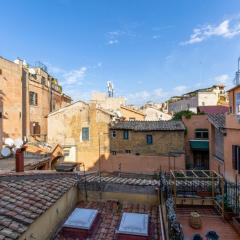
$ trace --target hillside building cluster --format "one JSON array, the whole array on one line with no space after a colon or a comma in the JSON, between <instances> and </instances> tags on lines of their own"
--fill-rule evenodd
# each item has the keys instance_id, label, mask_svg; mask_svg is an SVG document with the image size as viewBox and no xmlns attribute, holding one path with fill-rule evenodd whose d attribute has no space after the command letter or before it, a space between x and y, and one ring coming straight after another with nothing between
<instances>
[{"instance_id":1,"label":"hillside building cluster","mask_svg":"<svg viewBox=\"0 0 240 240\"><path fill-rule=\"evenodd\" d=\"M227 91L222 85L217 85L185 94L179 97L173 97L165 103L157 104L150 102L141 107L127 105L125 97L115 97L112 83L108 82L108 94L94 92L90 100L72 102L71 97L64 94L62 88L54 77L50 75L44 65L40 65L32 67L19 59L13 62L0 57L0 148L10 148L13 153L10 157L0 155L0 239L54 239L58 240L73 239L170 239L199 239L200 235L210 239L239 239L240 189L240 84ZM9 146L10 139L24 139L24 146L16 150ZM177 120L172 119L175 113L189 111L193 113Z\"/></svg>"}]
</instances>

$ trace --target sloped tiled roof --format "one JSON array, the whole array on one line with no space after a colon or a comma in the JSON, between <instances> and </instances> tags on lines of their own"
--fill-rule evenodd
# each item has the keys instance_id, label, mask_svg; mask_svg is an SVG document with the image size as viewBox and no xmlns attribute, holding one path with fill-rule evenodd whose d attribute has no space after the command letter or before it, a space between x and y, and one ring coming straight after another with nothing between
<instances>
[{"instance_id":1,"label":"sloped tiled roof","mask_svg":"<svg viewBox=\"0 0 240 240\"><path fill-rule=\"evenodd\" d=\"M185 127L182 121L176 121L170 120L172 121L122 121L118 122L111 126L111 129L120 130L124 130L143 131L181 131L185 130Z\"/></svg>"},{"instance_id":2,"label":"sloped tiled roof","mask_svg":"<svg viewBox=\"0 0 240 240\"><path fill-rule=\"evenodd\" d=\"M225 114L208 114L208 119L210 122L211 123L218 129L224 128L225 126Z\"/></svg>"},{"instance_id":3,"label":"sloped tiled roof","mask_svg":"<svg viewBox=\"0 0 240 240\"><path fill-rule=\"evenodd\" d=\"M49 208L65 193L73 186L77 183L76 175L70 174L62 174L58 173L50 174L35 174L17 175L15 174L0 176L0 239L18 239L38 217L42 214Z\"/></svg>"},{"instance_id":4,"label":"sloped tiled roof","mask_svg":"<svg viewBox=\"0 0 240 240\"><path fill-rule=\"evenodd\" d=\"M209 114L223 114L228 112L229 111L229 107L225 106L199 106L198 109L199 112Z\"/></svg>"}]
</instances>

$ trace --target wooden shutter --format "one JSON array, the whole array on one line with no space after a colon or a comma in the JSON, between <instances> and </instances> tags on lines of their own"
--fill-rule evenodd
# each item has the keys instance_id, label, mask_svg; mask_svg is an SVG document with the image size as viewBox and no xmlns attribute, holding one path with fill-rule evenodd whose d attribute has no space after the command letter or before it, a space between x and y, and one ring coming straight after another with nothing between
<instances>
[{"instance_id":1,"label":"wooden shutter","mask_svg":"<svg viewBox=\"0 0 240 240\"><path fill-rule=\"evenodd\" d=\"M238 147L236 145L232 145L232 165L234 170L238 170L237 152L239 151L237 151Z\"/></svg>"}]
</instances>

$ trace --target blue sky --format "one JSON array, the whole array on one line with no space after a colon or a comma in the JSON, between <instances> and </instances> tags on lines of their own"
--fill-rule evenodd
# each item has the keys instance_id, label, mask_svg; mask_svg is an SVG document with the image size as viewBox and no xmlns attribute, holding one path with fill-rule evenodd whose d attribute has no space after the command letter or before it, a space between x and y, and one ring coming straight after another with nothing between
<instances>
[{"instance_id":1,"label":"blue sky","mask_svg":"<svg viewBox=\"0 0 240 240\"><path fill-rule=\"evenodd\" d=\"M223 82L229 87L232 83L237 65L237 59L240 55L240 0L234 0L95 0L28 0L10 0L1 2L0 27L0 56L13 60L18 57L25 59L28 63L33 64L37 61L45 63L52 74L58 78L65 91L75 99L88 99L92 91L106 91L106 81L113 81L117 95L127 97L129 103L141 104L146 101L151 100L158 102L165 100L172 95L178 95L197 88L209 86L218 82Z\"/></svg>"}]
</instances>

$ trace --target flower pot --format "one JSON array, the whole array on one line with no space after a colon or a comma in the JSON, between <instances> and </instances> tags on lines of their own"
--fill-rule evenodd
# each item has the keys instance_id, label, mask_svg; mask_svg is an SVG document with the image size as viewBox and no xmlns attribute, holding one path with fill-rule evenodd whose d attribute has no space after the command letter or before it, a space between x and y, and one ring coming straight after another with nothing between
<instances>
[{"instance_id":1,"label":"flower pot","mask_svg":"<svg viewBox=\"0 0 240 240\"><path fill-rule=\"evenodd\" d=\"M197 192L197 195L201 197L211 197L212 196L212 192L208 192L202 191L204 192Z\"/></svg>"},{"instance_id":2,"label":"flower pot","mask_svg":"<svg viewBox=\"0 0 240 240\"><path fill-rule=\"evenodd\" d=\"M236 231L240 234L240 217L235 217L231 218L233 219L233 225Z\"/></svg>"}]
</instances>

